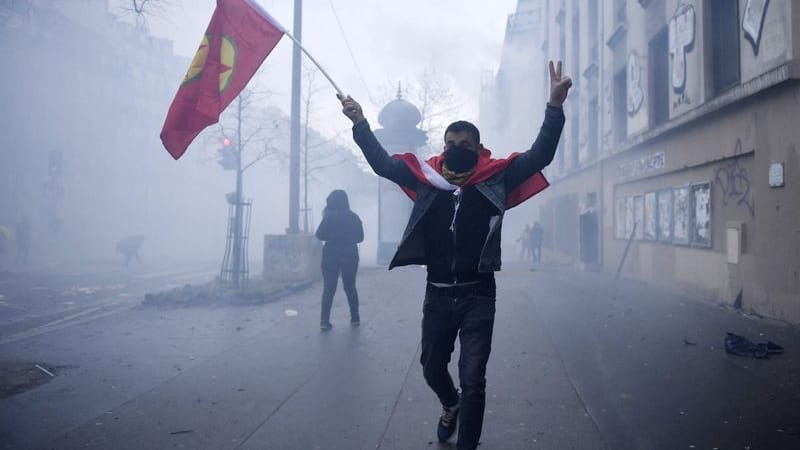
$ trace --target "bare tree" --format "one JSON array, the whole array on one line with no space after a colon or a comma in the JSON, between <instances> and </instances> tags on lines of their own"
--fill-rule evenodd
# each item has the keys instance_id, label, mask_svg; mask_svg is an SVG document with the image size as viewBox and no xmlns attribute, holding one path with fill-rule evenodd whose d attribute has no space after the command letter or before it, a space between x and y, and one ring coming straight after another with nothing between
<instances>
[{"instance_id":1,"label":"bare tree","mask_svg":"<svg viewBox=\"0 0 800 450\"><path fill-rule=\"evenodd\" d=\"M147 21L149 17L164 17L169 10L177 5L176 0L121 0L121 4L119 8L124 14L131 14L135 16L137 26L147 28Z\"/></svg>"},{"instance_id":2,"label":"bare tree","mask_svg":"<svg viewBox=\"0 0 800 450\"><path fill-rule=\"evenodd\" d=\"M236 100L223 116L217 127L217 133L209 133L207 139L215 139L217 143L222 143L222 147L216 150L222 158L219 162L225 170L236 170L236 186L235 193L227 198L234 214L229 219L228 243L226 249L220 281L240 287L247 281L248 269L248 261L246 247L249 214L251 202L243 200L243 176L245 171L261 160L280 153L277 143L280 138L280 123L276 112L272 110L272 116L263 108L258 108L256 104L263 101L266 96L251 88L246 88L239 95ZM244 156L247 149L257 149L255 156Z\"/></svg>"},{"instance_id":3,"label":"bare tree","mask_svg":"<svg viewBox=\"0 0 800 450\"><path fill-rule=\"evenodd\" d=\"M302 146L302 167L301 174L303 178L304 194L302 212L303 210L303 233L310 233L309 220L310 209L308 200L309 186L309 181L315 179L314 173L324 169L340 165L347 161L345 154L338 149L334 142L340 135L326 139L313 132L310 123L313 101L314 96L325 88L316 84L319 69L313 65L304 65L303 74L305 88L302 101L304 106L303 115L304 116Z\"/></svg>"}]
</instances>

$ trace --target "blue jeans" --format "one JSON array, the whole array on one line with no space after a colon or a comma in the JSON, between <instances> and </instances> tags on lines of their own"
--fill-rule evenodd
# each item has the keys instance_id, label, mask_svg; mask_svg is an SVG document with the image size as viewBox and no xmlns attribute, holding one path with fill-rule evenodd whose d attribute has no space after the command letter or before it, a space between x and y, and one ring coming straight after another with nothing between
<instances>
[{"instance_id":1,"label":"blue jeans","mask_svg":"<svg viewBox=\"0 0 800 450\"><path fill-rule=\"evenodd\" d=\"M440 288L428 285L423 309L421 359L425 380L438 397L443 406L454 406L460 399L447 367L453 353L456 336L460 339L459 377L461 392L457 449L475 449L479 443L485 406L486 367L490 353L495 311L495 296L494 287Z\"/></svg>"}]
</instances>

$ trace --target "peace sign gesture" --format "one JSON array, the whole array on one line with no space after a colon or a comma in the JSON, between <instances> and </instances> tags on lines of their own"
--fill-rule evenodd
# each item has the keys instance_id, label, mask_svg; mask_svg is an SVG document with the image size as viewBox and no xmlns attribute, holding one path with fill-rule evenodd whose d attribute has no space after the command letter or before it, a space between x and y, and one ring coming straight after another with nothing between
<instances>
[{"instance_id":1,"label":"peace sign gesture","mask_svg":"<svg viewBox=\"0 0 800 450\"><path fill-rule=\"evenodd\" d=\"M556 66L551 59L549 62L550 86L550 97L549 104L553 106L561 106L566 98L569 90L572 86L572 82L570 78L566 76L562 76L562 62L558 61Z\"/></svg>"}]
</instances>

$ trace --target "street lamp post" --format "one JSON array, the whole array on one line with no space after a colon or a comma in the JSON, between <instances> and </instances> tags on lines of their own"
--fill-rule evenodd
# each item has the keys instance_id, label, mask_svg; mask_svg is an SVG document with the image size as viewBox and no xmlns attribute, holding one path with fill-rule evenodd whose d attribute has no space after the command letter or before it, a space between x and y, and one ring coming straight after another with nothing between
<instances>
[{"instance_id":1,"label":"street lamp post","mask_svg":"<svg viewBox=\"0 0 800 450\"><path fill-rule=\"evenodd\" d=\"M300 102L301 80L301 48L296 42L293 46L292 63L291 113L290 122L290 159L289 214L289 225L287 229L287 234L299 234L299 195L300 155ZM301 42L302 30L302 0L294 0L294 36L297 42Z\"/></svg>"}]
</instances>

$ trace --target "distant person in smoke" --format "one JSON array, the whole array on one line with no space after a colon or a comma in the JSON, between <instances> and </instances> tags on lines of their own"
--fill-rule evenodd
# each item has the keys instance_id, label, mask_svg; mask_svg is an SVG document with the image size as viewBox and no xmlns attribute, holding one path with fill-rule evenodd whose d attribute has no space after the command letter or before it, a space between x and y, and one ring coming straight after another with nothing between
<instances>
[{"instance_id":1,"label":"distant person in smoke","mask_svg":"<svg viewBox=\"0 0 800 450\"><path fill-rule=\"evenodd\" d=\"M344 114L352 121L354 139L375 173L398 184L414 202L407 227L389 268L406 265L426 265L427 282L422 321L421 360L425 380L439 398L443 408L437 424L437 434L440 442L448 441L458 427L457 449L475 450L479 444L485 407L486 367L490 353L495 311L496 290L494 272L500 270L501 227L505 211L531 197L549 185L539 172L553 160L565 120L562 105L571 86L570 78L562 76L561 64L550 63L550 98L539 135L529 150L501 159L493 159L489 150L482 146L479 130L468 121L456 121L445 129L443 153L423 161L413 153L389 156L372 132L359 104L350 97L339 96ZM459 378L460 394L454 385L448 366L457 336L460 340Z\"/></svg>"},{"instance_id":2,"label":"distant person in smoke","mask_svg":"<svg viewBox=\"0 0 800 450\"><path fill-rule=\"evenodd\" d=\"M140 264L142 262L139 255L139 251L146 236L140 234L129 236L116 243L116 250L124 256L124 260L123 267L128 267L131 261L134 259Z\"/></svg>"},{"instance_id":3,"label":"distant person in smoke","mask_svg":"<svg viewBox=\"0 0 800 450\"><path fill-rule=\"evenodd\" d=\"M531 231L530 245L531 247L532 262L541 262L541 251L543 240L543 229L539 222L536 221Z\"/></svg>"},{"instance_id":4,"label":"distant person in smoke","mask_svg":"<svg viewBox=\"0 0 800 450\"><path fill-rule=\"evenodd\" d=\"M347 194L342 190L334 190L329 195L323 213L323 218L316 232L316 237L323 242L321 266L323 277L323 289L321 305L320 327L323 332L331 329L330 315L334 296L340 275L349 306L352 326L360 326L359 300L356 285L356 276L359 262L358 243L362 242L364 237L362 223L358 215L351 211Z\"/></svg>"},{"instance_id":5,"label":"distant person in smoke","mask_svg":"<svg viewBox=\"0 0 800 450\"><path fill-rule=\"evenodd\" d=\"M519 238L514 242L519 243L520 247L520 260L526 262L531 260L531 226L527 223Z\"/></svg>"}]
</instances>

